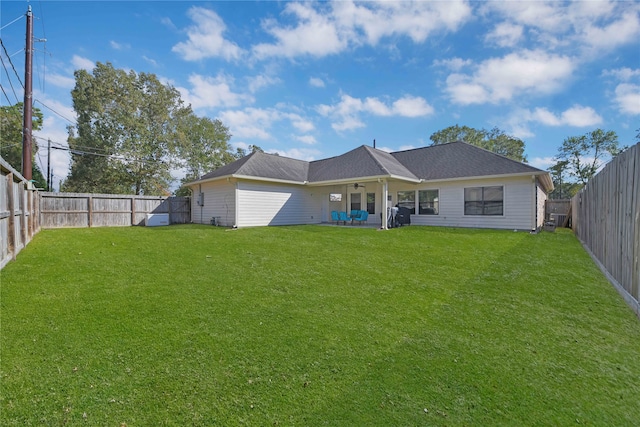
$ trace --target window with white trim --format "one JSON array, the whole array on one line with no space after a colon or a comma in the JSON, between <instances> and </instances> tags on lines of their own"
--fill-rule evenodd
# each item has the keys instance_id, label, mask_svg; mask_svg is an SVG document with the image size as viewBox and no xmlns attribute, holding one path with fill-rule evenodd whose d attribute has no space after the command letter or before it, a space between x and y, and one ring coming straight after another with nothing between
<instances>
[{"instance_id":1,"label":"window with white trim","mask_svg":"<svg viewBox=\"0 0 640 427\"><path fill-rule=\"evenodd\" d=\"M410 210L410 214L415 214L415 197L416 191L397 191L397 203L398 207L408 208Z\"/></svg>"},{"instance_id":2,"label":"window with white trim","mask_svg":"<svg viewBox=\"0 0 640 427\"><path fill-rule=\"evenodd\" d=\"M436 190L418 190L418 199L419 215L439 215L439 190L435 189Z\"/></svg>"},{"instance_id":3,"label":"window with white trim","mask_svg":"<svg viewBox=\"0 0 640 427\"><path fill-rule=\"evenodd\" d=\"M503 196L504 190L503 186L489 186L485 187L472 187L464 189L464 215L488 215L498 216L503 215Z\"/></svg>"}]
</instances>

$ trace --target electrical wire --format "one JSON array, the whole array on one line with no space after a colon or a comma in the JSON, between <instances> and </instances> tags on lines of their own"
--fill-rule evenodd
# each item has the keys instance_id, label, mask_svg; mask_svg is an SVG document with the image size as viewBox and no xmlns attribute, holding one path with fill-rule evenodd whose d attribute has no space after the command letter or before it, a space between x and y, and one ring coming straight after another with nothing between
<instances>
[{"instance_id":1,"label":"electrical wire","mask_svg":"<svg viewBox=\"0 0 640 427\"><path fill-rule=\"evenodd\" d=\"M20 83L23 89L24 89L24 85L21 80L19 75L12 61L11 62L11 58L7 51L7 50L1 38L0 39L0 43L10 64Z\"/></svg>"},{"instance_id":2,"label":"electrical wire","mask_svg":"<svg viewBox=\"0 0 640 427\"><path fill-rule=\"evenodd\" d=\"M5 63L1 55L0 57L0 61L7 75L7 79L9 83L13 93L16 98L17 102L20 102L15 90L11 81L10 75L7 68ZM7 96L7 100L10 102L11 102L8 97Z\"/></svg>"},{"instance_id":3,"label":"electrical wire","mask_svg":"<svg viewBox=\"0 0 640 427\"><path fill-rule=\"evenodd\" d=\"M65 120L74 125L78 125L77 124L75 121L68 118L63 115L55 110L51 107L48 106L38 99L34 99L34 103L37 102L39 103L46 108Z\"/></svg>"}]
</instances>

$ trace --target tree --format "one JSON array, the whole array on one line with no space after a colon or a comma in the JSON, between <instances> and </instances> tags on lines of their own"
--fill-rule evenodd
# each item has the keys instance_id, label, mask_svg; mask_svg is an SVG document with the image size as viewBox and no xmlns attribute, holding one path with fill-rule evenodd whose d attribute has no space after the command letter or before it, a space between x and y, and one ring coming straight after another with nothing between
<instances>
[{"instance_id":1,"label":"tree","mask_svg":"<svg viewBox=\"0 0 640 427\"><path fill-rule=\"evenodd\" d=\"M580 136L574 136L566 138L560 148L556 157L557 161L566 161L569 173L576 178L581 185L585 185L597 172L604 163L607 158L610 160L624 150L626 147L620 148L617 134L613 131L606 132L601 129L597 129Z\"/></svg>"},{"instance_id":2,"label":"tree","mask_svg":"<svg viewBox=\"0 0 640 427\"><path fill-rule=\"evenodd\" d=\"M178 136L176 146L176 150L179 160L179 165L186 170L186 176L181 180L182 186L175 194L180 195L186 195L190 192L183 185L195 180L205 174L235 160L228 142L231 136L227 127L218 119L214 120L198 117L193 114L189 114L182 119L178 127Z\"/></svg>"},{"instance_id":3,"label":"tree","mask_svg":"<svg viewBox=\"0 0 640 427\"><path fill-rule=\"evenodd\" d=\"M71 172L65 183L65 189L71 191L144 194L159 195L167 193L171 179L170 171L172 164L175 141L179 138L178 128L180 121L191 113L190 107L185 107L177 90L160 82L154 74L127 72L115 68L109 63L97 63L92 74L83 69L75 72L76 85L72 92L73 105L78 117L76 128L70 128L69 143L72 154Z\"/></svg>"},{"instance_id":4,"label":"tree","mask_svg":"<svg viewBox=\"0 0 640 427\"><path fill-rule=\"evenodd\" d=\"M4 106L0 107L0 156L6 161L15 169L20 171L22 163L23 129L23 103L20 102L11 106ZM35 160L38 149L37 145L34 140L32 144L32 178L37 188L47 188L47 182ZM32 110L32 130L37 131L42 129L43 119L43 115L40 109L35 106Z\"/></svg>"},{"instance_id":5,"label":"tree","mask_svg":"<svg viewBox=\"0 0 640 427\"><path fill-rule=\"evenodd\" d=\"M568 167L568 161L559 161L551 167L549 169L554 185L554 190L549 195L549 199L565 199L573 197L578 191L583 186L575 182L571 182L567 179Z\"/></svg>"},{"instance_id":6,"label":"tree","mask_svg":"<svg viewBox=\"0 0 640 427\"><path fill-rule=\"evenodd\" d=\"M239 147L236 149L236 153L232 156L234 156L236 160L246 156L255 152L264 152L264 150L260 147L256 145L249 145L247 149L244 149Z\"/></svg>"},{"instance_id":7,"label":"tree","mask_svg":"<svg viewBox=\"0 0 640 427\"><path fill-rule=\"evenodd\" d=\"M496 127L490 130L482 129L477 129L465 126L461 127L457 124L431 134L430 138L434 145L458 141L462 141L488 150L520 162L527 162L527 158L524 154L525 147L525 143L518 138L508 135L503 131Z\"/></svg>"}]
</instances>

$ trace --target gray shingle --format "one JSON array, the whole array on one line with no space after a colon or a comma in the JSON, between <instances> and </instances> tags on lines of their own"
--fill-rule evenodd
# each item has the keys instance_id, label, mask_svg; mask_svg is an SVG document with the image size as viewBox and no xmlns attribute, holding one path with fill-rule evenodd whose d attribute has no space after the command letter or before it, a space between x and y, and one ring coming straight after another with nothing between
<instances>
[{"instance_id":1,"label":"gray shingle","mask_svg":"<svg viewBox=\"0 0 640 427\"><path fill-rule=\"evenodd\" d=\"M251 177L290 181L302 183L306 181L311 183L344 180L356 180L371 177L391 177L416 181L420 179L432 180L529 173L538 174L544 171L463 142L450 143L391 153L384 152L364 145L339 156L310 162L259 152L255 152L230 164L224 166L201 177L200 181L232 175L239 175Z\"/></svg>"},{"instance_id":2,"label":"gray shingle","mask_svg":"<svg viewBox=\"0 0 640 427\"><path fill-rule=\"evenodd\" d=\"M370 177L386 176L393 175L405 177L411 179L417 179L412 173L388 153L363 145L342 155L326 159L311 162L309 166L309 182L320 182L347 179L356 179Z\"/></svg>"},{"instance_id":3,"label":"gray shingle","mask_svg":"<svg viewBox=\"0 0 640 427\"><path fill-rule=\"evenodd\" d=\"M453 142L445 144L392 153L392 156L405 166L418 177L425 180L445 179L527 173L541 173L539 169L463 142Z\"/></svg>"}]
</instances>

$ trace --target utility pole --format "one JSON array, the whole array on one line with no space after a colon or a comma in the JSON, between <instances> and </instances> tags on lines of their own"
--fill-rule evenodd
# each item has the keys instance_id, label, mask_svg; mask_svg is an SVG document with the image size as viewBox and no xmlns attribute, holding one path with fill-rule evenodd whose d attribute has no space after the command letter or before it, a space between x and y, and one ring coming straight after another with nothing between
<instances>
[{"instance_id":1,"label":"utility pole","mask_svg":"<svg viewBox=\"0 0 640 427\"><path fill-rule=\"evenodd\" d=\"M51 161L51 141L52 140L48 139L48 150L47 171L47 191L51 191L51 178L50 180L51 172L51 167L50 169Z\"/></svg>"},{"instance_id":2,"label":"utility pole","mask_svg":"<svg viewBox=\"0 0 640 427\"><path fill-rule=\"evenodd\" d=\"M25 68L25 72L23 114L23 145L22 168L22 175L28 181L32 179L32 67L33 45L33 17L30 4L26 16L27 20L26 31Z\"/></svg>"}]
</instances>

